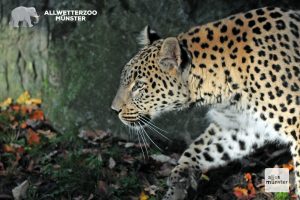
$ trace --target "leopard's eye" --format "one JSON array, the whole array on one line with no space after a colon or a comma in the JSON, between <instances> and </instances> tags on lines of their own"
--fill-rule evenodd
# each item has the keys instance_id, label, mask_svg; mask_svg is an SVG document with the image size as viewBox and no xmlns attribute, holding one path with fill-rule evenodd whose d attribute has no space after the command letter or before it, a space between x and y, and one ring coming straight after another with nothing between
<instances>
[{"instance_id":1,"label":"leopard's eye","mask_svg":"<svg viewBox=\"0 0 300 200\"><path fill-rule=\"evenodd\" d=\"M133 92L137 90L142 88L143 87L145 83L140 81L137 81L135 85L133 86L132 90Z\"/></svg>"}]
</instances>

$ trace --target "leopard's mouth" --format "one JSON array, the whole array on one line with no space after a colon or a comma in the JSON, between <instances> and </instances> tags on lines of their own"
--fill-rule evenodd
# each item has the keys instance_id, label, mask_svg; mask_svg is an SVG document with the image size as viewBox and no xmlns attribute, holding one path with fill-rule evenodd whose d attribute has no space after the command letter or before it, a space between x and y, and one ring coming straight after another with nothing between
<instances>
[{"instance_id":1,"label":"leopard's mouth","mask_svg":"<svg viewBox=\"0 0 300 200\"><path fill-rule=\"evenodd\" d=\"M129 116L131 117L126 116L122 115L124 116L119 115L120 120L127 126L131 127L129 128L140 129L146 127L151 123L151 119L152 120L150 115L139 114L135 116Z\"/></svg>"}]
</instances>

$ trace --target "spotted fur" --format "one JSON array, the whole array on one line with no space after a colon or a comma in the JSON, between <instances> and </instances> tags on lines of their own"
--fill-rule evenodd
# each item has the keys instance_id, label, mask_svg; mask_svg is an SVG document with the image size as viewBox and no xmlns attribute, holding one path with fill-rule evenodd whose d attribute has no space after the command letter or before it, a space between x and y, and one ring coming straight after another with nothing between
<instances>
[{"instance_id":1,"label":"spotted fur","mask_svg":"<svg viewBox=\"0 0 300 200\"><path fill-rule=\"evenodd\" d=\"M121 120L127 125L132 126L143 116L153 118L163 112L185 108L193 104L212 105L207 115L210 120L210 125L189 147L181 156L168 181L169 189L163 200L184 199L188 186L196 187L194 175L213 168L223 166L229 162L247 155L268 142L277 142L289 144L294 161L298 199L300 190L300 30L300 11L286 10L278 8L267 7L234 15L221 20L192 28L187 32L182 33L177 36L164 39L151 40L151 31L144 32L148 42L132 59L123 69L120 86L112 105L113 109L117 111Z\"/></svg>"}]
</instances>

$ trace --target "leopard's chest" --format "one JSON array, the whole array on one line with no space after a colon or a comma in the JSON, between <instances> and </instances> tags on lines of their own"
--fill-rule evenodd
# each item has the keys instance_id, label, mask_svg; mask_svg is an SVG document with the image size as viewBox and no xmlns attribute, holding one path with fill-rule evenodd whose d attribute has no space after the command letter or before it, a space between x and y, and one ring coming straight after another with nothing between
<instances>
[{"instance_id":1,"label":"leopard's chest","mask_svg":"<svg viewBox=\"0 0 300 200\"><path fill-rule=\"evenodd\" d=\"M234 106L223 105L219 105L210 109L207 115L210 121L215 123L219 125L223 129L232 130L236 130L242 134L247 138L253 140L257 140L257 141L261 140L262 142L267 141L276 141L282 143L288 143L289 141L285 134L282 132L275 130L274 124L266 120L262 120L259 112L253 112L249 110L243 109L238 109Z\"/></svg>"}]
</instances>

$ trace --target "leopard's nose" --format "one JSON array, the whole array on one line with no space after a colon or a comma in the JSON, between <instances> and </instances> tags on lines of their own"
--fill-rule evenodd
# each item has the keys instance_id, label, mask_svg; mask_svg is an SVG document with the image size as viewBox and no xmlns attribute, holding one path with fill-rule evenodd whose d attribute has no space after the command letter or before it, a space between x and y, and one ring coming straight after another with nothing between
<instances>
[{"instance_id":1,"label":"leopard's nose","mask_svg":"<svg viewBox=\"0 0 300 200\"><path fill-rule=\"evenodd\" d=\"M119 114L122 110L122 109L114 107L114 105L112 105L111 108L116 114Z\"/></svg>"}]
</instances>

